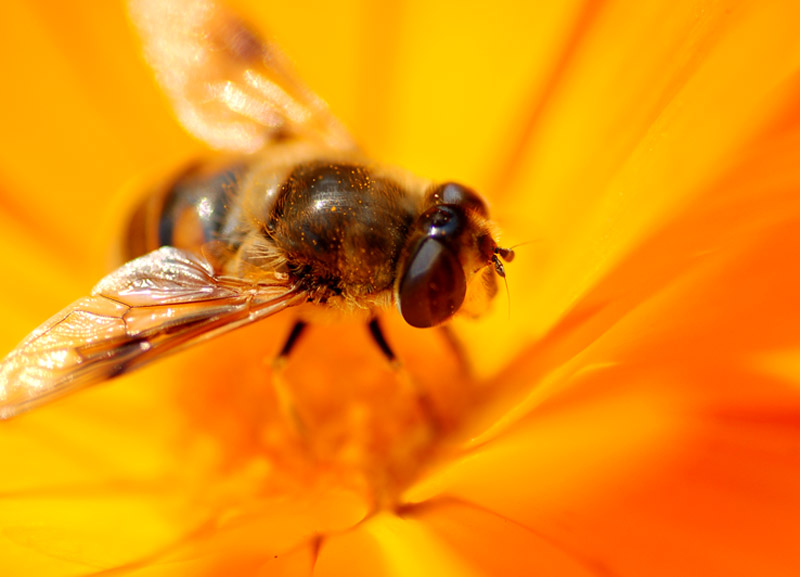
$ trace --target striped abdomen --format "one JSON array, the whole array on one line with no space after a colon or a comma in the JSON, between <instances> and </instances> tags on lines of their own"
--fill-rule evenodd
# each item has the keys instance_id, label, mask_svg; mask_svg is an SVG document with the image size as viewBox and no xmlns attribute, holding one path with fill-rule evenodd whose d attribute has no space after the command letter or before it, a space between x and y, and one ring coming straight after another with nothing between
<instances>
[{"instance_id":1,"label":"striped abdomen","mask_svg":"<svg viewBox=\"0 0 800 577\"><path fill-rule=\"evenodd\" d=\"M209 241L222 239L231 236L234 223L229 223L229 207L238 190L239 177L242 171L241 164L210 170L200 166L194 166L162 189L151 194L142 202L132 216L124 241L123 256L128 261L163 246L173 246L199 253L201 247Z\"/></svg>"}]
</instances>

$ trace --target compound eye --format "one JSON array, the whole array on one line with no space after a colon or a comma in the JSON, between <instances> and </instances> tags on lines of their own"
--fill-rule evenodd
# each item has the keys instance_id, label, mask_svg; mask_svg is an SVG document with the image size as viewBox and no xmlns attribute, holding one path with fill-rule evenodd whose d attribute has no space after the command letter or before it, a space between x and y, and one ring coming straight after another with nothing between
<instances>
[{"instance_id":1,"label":"compound eye","mask_svg":"<svg viewBox=\"0 0 800 577\"><path fill-rule=\"evenodd\" d=\"M407 323L414 327L425 328L437 325L447 320L459 309L464 300L466 292L466 278L457 256L444 244L434 238L424 238L408 263L406 270L400 282L398 291L400 312Z\"/></svg>"},{"instance_id":2,"label":"compound eye","mask_svg":"<svg viewBox=\"0 0 800 577\"><path fill-rule=\"evenodd\" d=\"M428 205L436 205L443 204L456 205L466 210L471 210L476 212L482 216L488 219L488 209L484 200L477 192L463 185L453 182L447 182L436 187L428 193L426 200Z\"/></svg>"},{"instance_id":3,"label":"compound eye","mask_svg":"<svg viewBox=\"0 0 800 577\"><path fill-rule=\"evenodd\" d=\"M455 239L463 232L466 224L466 219L462 211L455 207L449 206L434 206L421 215L414 227L425 232L425 236L443 239Z\"/></svg>"}]
</instances>

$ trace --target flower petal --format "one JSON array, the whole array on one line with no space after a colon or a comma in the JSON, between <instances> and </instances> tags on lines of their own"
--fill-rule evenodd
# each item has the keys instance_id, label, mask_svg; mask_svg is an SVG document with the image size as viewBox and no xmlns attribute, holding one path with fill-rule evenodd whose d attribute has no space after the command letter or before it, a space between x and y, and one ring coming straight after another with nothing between
<instances>
[{"instance_id":1,"label":"flower petal","mask_svg":"<svg viewBox=\"0 0 800 577\"><path fill-rule=\"evenodd\" d=\"M795 8L783 2L736 3L658 2L632 3L619 1L603 3L551 92L515 159L501 218L508 233L521 241L536 241L522 249L508 275L514 297L513 318L518 319L510 331L504 314L497 315L488 329L505 336L483 352L497 369L524 343L549 331L574 303L652 231L662 227L705 192L737 159L737 154L764 125L788 79L800 67L800 42L790 23L796 20Z\"/></svg>"},{"instance_id":2,"label":"flower petal","mask_svg":"<svg viewBox=\"0 0 800 577\"><path fill-rule=\"evenodd\" d=\"M800 570L789 540L800 530L800 479L793 473L800 465L800 455L794 450L800 431L800 403L795 374L764 369L764 358L798 349L798 341L800 276L788 265L800 251L800 214L797 139L800 129L793 112L746 146L735 169L708 188L705 195L634 251L589 292L551 334L528 350L497 379L496 385L510 384L533 391L511 414L477 440L474 454L429 480L408 498L422 500L438 494L451 495L505 516L608 563L618 573L676 574L695 572L749 575L759 571L788 576Z\"/></svg>"}]
</instances>

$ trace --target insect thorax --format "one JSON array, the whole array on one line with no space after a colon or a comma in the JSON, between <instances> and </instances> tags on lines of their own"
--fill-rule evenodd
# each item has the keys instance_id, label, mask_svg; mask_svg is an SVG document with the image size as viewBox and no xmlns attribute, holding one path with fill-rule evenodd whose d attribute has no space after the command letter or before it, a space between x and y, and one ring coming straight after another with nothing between
<instances>
[{"instance_id":1,"label":"insect thorax","mask_svg":"<svg viewBox=\"0 0 800 577\"><path fill-rule=\"evenodd\" d=\"M342 294L355 297L366 296L392 288L398 259L414 217L416 199L393 180L375 175L371 170L358 164L338 163L306 163L295 168L286 179L275 197L264 232L285 256L289 272L296 280L331 296Z\"/></svg>"}]
</instances>

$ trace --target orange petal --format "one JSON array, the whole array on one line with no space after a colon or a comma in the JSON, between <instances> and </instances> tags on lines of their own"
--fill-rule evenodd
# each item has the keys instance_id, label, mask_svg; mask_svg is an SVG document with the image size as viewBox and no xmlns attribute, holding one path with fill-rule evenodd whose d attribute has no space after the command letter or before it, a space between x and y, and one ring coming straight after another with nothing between
<instances>
[{"instance_id":1,"label":"orange petal","mask_svg":"<svg viewBox=\"0 0 800 577\"><path fill-rule=\"evenodd\" d=\"M775 109L787 81L800 65L800 42L791 25L798 15L784 2L736 3L703 3L687 2L603 2L565 65L568 69L554 79L558 86L544 93L548 100L533 105L542 106L516 158L500 218L515 241L536 241L519 249L519 259L509 269L509 281L514 299L512 331L502 309L487 329L503 336L484 353L498 368L525 343L549 331L579 298L654 230L664 226L739 161L738 153L764 126ZM478 328L468 333L477 337Z\"/></svg>"}]
</instances>

